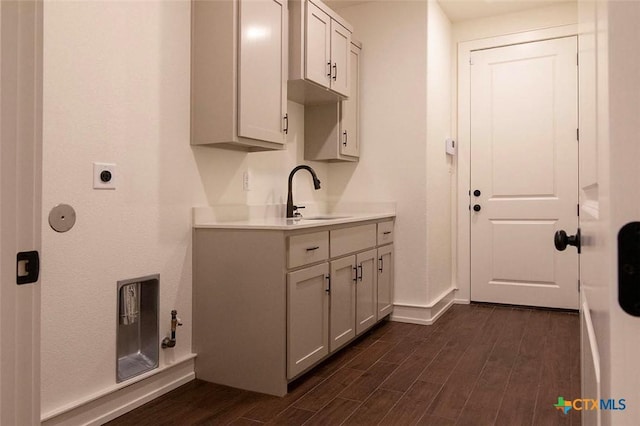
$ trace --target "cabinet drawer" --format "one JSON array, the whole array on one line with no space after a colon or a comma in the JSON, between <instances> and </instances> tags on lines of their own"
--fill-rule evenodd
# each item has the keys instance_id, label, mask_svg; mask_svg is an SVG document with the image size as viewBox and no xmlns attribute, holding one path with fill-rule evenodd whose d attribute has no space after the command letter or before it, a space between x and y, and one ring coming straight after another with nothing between
<instances>
[{"instance_id":1,"label":"cabinet drawer","mask_svg":"<svg viewBox=\"0 0 640 426\"><path fill-rule=\"evenodd\" d=\"M363 250L376 246L376 224L368 224L370 225L365 225L335 230L330 230L331 246L331 257L337 257L345 254Z\"/></svg>"},{"instance_id":2,"label":"cabinet drawer","mask_svg":"<svg viewBox=\"0 0 640 426\"><path fill-rule=\"evenodd\" d=\"M385 222L381 222L377 224L377 244L380 245L391 243L393 242L393 233L394 221L387 221Z\"/></svg>"},{"instance_id":3,"label":"cabinet drawer","mask_svg":"<svg viewBox=\"0 0 640 426\"><path fill-rule=\"evenodd\" d=\"M292 268L328 259L329 249L329 231L320 232L291 236L288 239L288 268Z\"/></svg>"}]
</instances>

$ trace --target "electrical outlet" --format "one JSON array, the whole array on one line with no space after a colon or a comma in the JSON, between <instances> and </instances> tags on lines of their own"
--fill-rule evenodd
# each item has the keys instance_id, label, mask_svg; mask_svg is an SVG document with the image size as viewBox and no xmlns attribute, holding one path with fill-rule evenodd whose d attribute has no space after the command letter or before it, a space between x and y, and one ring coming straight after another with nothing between
<instances>
[{"instance_id":1,"label":"electrical outlet","mask_svg":"<svg viewBox=\"0 0 640 426\"><path fill-rule=\"evenodd\" d=\"M116 164L110 163L103 163L93 162L93 189L116 189Z\"/></svg>"}]
</instances>

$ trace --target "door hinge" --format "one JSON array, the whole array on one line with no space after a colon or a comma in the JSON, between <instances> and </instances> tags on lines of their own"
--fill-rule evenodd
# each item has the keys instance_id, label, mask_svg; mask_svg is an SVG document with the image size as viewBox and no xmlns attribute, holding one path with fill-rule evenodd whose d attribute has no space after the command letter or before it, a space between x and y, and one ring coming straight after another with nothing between
<instances>
[{"instance_id":1,"label":"door hinge","mask_svg":"<svg viewBox=\"0 0 640 426\"><path fill-rule=\"evenodd\" d=\"M580 214L580 206L581 205L577 204L577 215L579 218Z\"/></svg>"},{"instance_id":2,"label":"door hinge","mask_svg":"<svg viewBox=\"0 0 640 426\"><path fill-rule=\"evenodd\" d=\"M578 292L582 291L581 290L581 283L580 279L577 280L578 288Z\"/></svg>"},{"instance_id":3,"label":"door hinge","mask_svg":"<svg viewBox=\"0 0 640 426\"><path fill-rule=\"evenodd\" d=\"M576 131L576 138L578 142L580 139L579 128L577 128Z\"/></svg>"}]
</instances>

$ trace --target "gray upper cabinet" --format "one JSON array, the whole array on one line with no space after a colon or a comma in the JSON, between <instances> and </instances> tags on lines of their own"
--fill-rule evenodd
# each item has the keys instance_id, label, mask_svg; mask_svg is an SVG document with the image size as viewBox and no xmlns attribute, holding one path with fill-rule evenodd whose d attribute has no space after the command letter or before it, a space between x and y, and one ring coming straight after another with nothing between
<instances>
[{"instance_id":1,"label":"gray upper cabinet","mask_svg":"<svg viewBox=\"0 0 640 426\"><path fill-rule=\"evenodd\" d=\"M243 0L221 1L193 0L192 8L191 143L195 145L212 145L250 151L284 149L288 127L287 104L287 75L288 53L287 49L288 15L286 0Z\"/></svg>"},{"instance_id":2,"label":"gray upper cabinet","mask_svg":"<svg viewBox=\"0 0 640 426\"><path fill-rule=\"evenodd\" d=\"M351 96L346 100L336 103L329 104L309 105L305 106L305 159L316 161L358 161L360 154L359 122L360 102L359 78L361 46L359 42L352 40L350 44L349 56L350 66L350 88Z\"/></svg>"},{"instance_id":3,"label":"gray upper cabinet","mask_svg":"<svg viewBox=\"0 0 640 426\"><path fill-rule=\"evenodd\" d=\"M350 96L350 62L349 57L352 26L343 19L331 9L319 0L289 0L289 58L289 98L299 103L310 105L321 103L335 103Z\"/></svg>"},{"instance_id":4,"label":"gray upper cabinet","mask_svg":"<svg viewBox=\"0 0 640 426\"><path fill-rule=\"evenodd\" d=\"M350 81L351 95L349 99L341 102L340 107L340 133L339 148L340 154L352 158L358 158L360 153L359 126L360 97L359 84L360 56L361 48L361 44L353 41L350 45Z\"/></svg>"}]
</instances>

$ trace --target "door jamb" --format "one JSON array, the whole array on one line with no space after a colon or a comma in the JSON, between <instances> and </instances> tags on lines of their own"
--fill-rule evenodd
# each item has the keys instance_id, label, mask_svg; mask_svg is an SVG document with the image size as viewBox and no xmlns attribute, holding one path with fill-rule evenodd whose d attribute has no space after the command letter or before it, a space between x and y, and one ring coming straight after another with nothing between
<instances>
[{"instance_id":1,"label":"door jamb","mask_svg":"<svg viewBox=\"0 0 640 426\"><path fill-rule=\"evenodd\" d=\"M471 280L470 273L470 226L469 197L468 192L470 188L470 79L470 56L472 51L551 39L578 35L578 24L571 24L531 31L460 42L457 49L457 134L458 146L456 200L456 205L454 221L457 225L454 232L453 243L456 251L455 270L458 290L456 300L462 303L470 303Z\"/></svg>"},{"instance_id":2,"label":"door jamb","mask_svg":"<svg viewBox=\"0 0 640 426\"><path fill-rule=\"evenodd\" d=\"M0 90L3 94L0 109L0 154L2 186L0 215L2 219L0 225L1 239L0 309L2 344L0 351L0 424L40 424L40 281L30 284L16 285L16 253L22 251L41 250L42 175L42 100L43 0L0 2L0 37L2 41L0 60L3 64L0 74Z\"/></svg>"}]
</instances>

